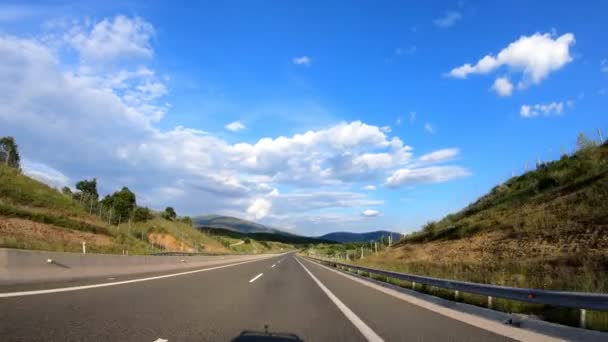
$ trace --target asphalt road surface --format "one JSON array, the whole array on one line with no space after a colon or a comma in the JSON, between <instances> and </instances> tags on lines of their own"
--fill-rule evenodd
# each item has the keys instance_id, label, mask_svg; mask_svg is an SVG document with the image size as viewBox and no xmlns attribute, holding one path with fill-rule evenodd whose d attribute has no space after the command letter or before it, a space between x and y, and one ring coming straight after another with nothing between
<instances>
[{"instance_id":1,"label":"asphalt road surface","mask_svg":"<svg viewBox=\"0 0 608 342\"><path fill-rule=\"evenodd\" d=\"M497 341L509 340L507 338L427 310L363 285L314 263L291 254L256 261L177 276L111 286L4 298L0 298L0 340L5 341L278 341ZM60 284L53 284L51 288L58 288ZM20 290L12 287L10 292Z\"/></svg>"}]
</instances>

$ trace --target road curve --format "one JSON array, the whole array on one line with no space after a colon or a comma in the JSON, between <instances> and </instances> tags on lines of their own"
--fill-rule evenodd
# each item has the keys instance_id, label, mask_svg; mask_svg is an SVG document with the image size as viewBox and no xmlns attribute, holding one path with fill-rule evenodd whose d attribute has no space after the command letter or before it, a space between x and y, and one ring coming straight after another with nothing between
<instances>
[{"instance_id":1,"label":"road curve","mask_svg":"<svg viewBox=\"0 0 608 342\"><path fill-rule=\"evenodd\" d=\"M139 282L124 283L111 286L87 288L80 290L0 298L0 337L5 341L163 341L401 341L507 341L506 337L449 318L406 302L363 285L307 260L289 254L222 268ZM11 287L11 292L21 290Z\"/></svg>"}]
</instances>

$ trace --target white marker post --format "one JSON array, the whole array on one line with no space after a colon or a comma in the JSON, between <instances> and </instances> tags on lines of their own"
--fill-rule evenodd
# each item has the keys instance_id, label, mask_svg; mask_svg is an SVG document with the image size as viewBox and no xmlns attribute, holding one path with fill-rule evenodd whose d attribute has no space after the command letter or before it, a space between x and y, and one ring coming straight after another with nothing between
<instances>
[{"instance_id":1,"label":"white marker post","mask_svg":"<svg viewBox=\"0 0 608 342\"><path fill-rule=\"evenodd\" d=\"M84 240L82 243L82 250L83 254L86 254L86 243Z\"/></svg>"}]
</instances>

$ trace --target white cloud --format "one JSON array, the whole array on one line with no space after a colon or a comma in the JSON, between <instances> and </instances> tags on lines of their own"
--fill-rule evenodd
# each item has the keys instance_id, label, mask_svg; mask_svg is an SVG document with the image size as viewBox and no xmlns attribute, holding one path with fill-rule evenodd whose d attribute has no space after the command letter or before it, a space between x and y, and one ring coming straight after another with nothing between
<instances>
[{"instance_id":1,"label":"white cloud","mask_svg":"<svg viewBox=\"0 0 608 342\"><path fill-rule=\"evenodd\" d=\"M402 186L426 183L438 183L468 176L471 174L467 169L457 166L430 166L432 167L427 167L415 169L407 169L407 168L396 170L391 176L387 178L385 184L387 187L394 188Z\"/></svg>"},{"instance_id":2,"label":"white cloud","mask_svg":"<svg viewBox=\"0 0 608 342\"><path fill-rule=\"evenodd\" d=\"M442 162L450 160L457 156L460 152L458 148L448 148L439 150L423 155L419 158L420 162L427 163L431 163Z\"/></svg>"},{"instance_id":3,"label":"white cloud","mask_svg":"<svg viewBox=\"0 0 608 342\"><path fill-rule=\"evenodd\" d=\"M259 198L254 200L252 204L248 207L246 211L249 216L257 220L261 219L265 217L269 214L272 207L272 203L264 198Z\"/></svg>"},{"instance_id":4,"label":"white cloud","mask_svg":"<svg viewBox=\"0 0 608 342\"><path fill-rule=\"evenodd\" d=\"M547 77L550 73L560 69L573 60L570 54L570 48L575 42L575 36L571 33L567 33L559 37L555 38L549 33L544 34L536 33L530 36L522 36L516 41L511 43L495 56L491 55L487 55L481 59L474 65L468 63L453 69L449 72L449 76L457 78L465 78L471 74L487 74L503 66L507 67L513 72L522 72L522 78L518 85L519 88L524 88L531 84L537 84Z\"/></svg>"},{"instance_id":5,"label":"white cloud","mask_svg":"<svg viewBox=\"0 0 608 342\"><path fill-rule=\"evenodd\" d=\"M608 72L608 60L606 59L602 59L600 63L600 70L603 72Z\"/></svg>"},{"instance_id":6,"label":"white cloud","mask_svg":"<svg viewBox=\"0 0 608 342\"><path fill-rule=\"evenodd\" d=\"M24 159L21 164L24 173L27 175L48 185L59 188L69 185L69 178L65 175L59 171L47 165L40 163L34 162Z\"/></svg>"},{"instance_id":7,"label":"white cloud","mask_svg":"<svg viewBox=\"0 0 608 342\"><path fill-rule=\"evenodd\" d=\"M522 105L520 111L520 115L525 118L530 118L540 116L550 116L561 115L563 112L565 107L564 102L550 102L552 103L544 104L526 105ZM572 104L565 103L567 105L572 106Z\"/></svg>"},{"instance_id":8,"label":"white cloud","mask_svg":"<svg viewBox=\"0 0 608 342\"><path fill-rule=\"evenodd\" d=\"M458 21L462 19L462 16L460 12L456 11L448 11L441 17L437 18L433 20L433 23L437 26L443 28L451 27L452 26Z\"/></svg>"},{"instance_id":9,"label":"white cloud","mask_svg":"<svg viewBox=\"0 0 608 342\"><path fill-rule=\"evenodd\" d=\"M513 86L509 79L505 77L500 77L495 80L495 81L492 87L493 91L494 89L498 95L503 96L509 96L511 95L513 90Z\"/></svg>"},{"instance_id":10,"label":"white cloud","mask_svg":"<svg viewBox=\"0 0 608 342\"><path fill-rule=\"evenodd\" d=\"M119 15L111 19L105 19L95 24L91 27L77 27L71 30L67 35L68 40L79 52L81 57L85 60L91 62L104 62L126 58L149 58L153 56L153 50L150 45L150 40L154 35L155 31L152 25L141 18L137 17L131 18Z\"/></svg>"},{"instance_id":11,"label":"white cloud","mask_svg":"<svg viewBox=\"0 0 608 342\"><path fill-rule=\"evenodd\" d=\"M391 133L392 131L391 127L389 126L383 126L379 129L383 132L386 133Z\"/></svg>"},{"instance_id":12,"label":"white cloud","mask_svg":"<svg viewBox=\"0 0 608 342\"><path fill-rule=\"evenodd\" d=\"M427 122L426 122L424 126L424 130L428 133L432 134L436 133L436 129L435 128L431 123Z\"/></svg>"},{"instance_id":13,"label":"white cloud","mask_svg":"<svg viewBox=\"0 0 608 342\"><path fill-rule=\"evenodd\" d=\"M107 193L126 185L138 194L138 203L156 208L172 205L185 214L216 213L267 220L313 224L313 217L322 217L321 222L353 223L353 217L363 221L362 215L352 215L370 207L382 205L384 201L371 199L361 188L367 184L382 183L388 176L401 169L416 169L417 159L413 157L413 149L396 136L391 136L388 128L357 121L336 123L322 128L285 136L264 137L254 142L231 143L212 133L186 127L162 128L161 122L169 108L163 99L169 91L163 78L145 64L150 59L143 59L134 66L117 62L110 68L104 68L109 60L86 59L80 55L88 52L66 46L57 51L55 46L35 37L24 38L0 34L0 127L17 138L22 156L32 162L24 163L25 171L58 186L84 178L98 177L100 192ZM78 29L86 38L93 35L78 25ZM107 24L117 20L103 19ZM353 188L360 192L344 190Z\"/></svg>"},{"instance_id":14,"label":"white cloud","mask_svg":"<svg viewBox=\"0 0 608 342\"><path fill-rule=\"evenodd\" d=\"M380 215L380 213L379 211L370 209L367 209L363 211L362 214L364 217L376 217Z\"/></svg>"},{"instance_id":15,"label":"white cloud","mask_svg":"<svg viewBox=\"0 0 608 342\"><path fill-rule=\"evenodd\" d=\"M246 127L244 124L239 121L235 121L225 125L225 129L230 130L228 131L236 132L245 129Z\"/></svg>"},{"instance_id":16,"label":"white cloud","mask_svg":"<svg viewBox=\"0 0 608 342\"><path fill-rule=\"evenodd\" d=\"M369 191L373 191L377 189L376 186L372 185L367 185L363 187L363 190Z\"/></svg>"},{"instance_id":17,"label":"white cloud","mask_svg":"<svg viewBox=\"0 0 608 342\"><path fill-rule=\"evenodd\" d=\"M312 62L312 60L310 57L306 56L302 56L300 57L296 57L292 59L292 63L296 65L307 66L311 66Z\"/></svg>"}]
</instances>

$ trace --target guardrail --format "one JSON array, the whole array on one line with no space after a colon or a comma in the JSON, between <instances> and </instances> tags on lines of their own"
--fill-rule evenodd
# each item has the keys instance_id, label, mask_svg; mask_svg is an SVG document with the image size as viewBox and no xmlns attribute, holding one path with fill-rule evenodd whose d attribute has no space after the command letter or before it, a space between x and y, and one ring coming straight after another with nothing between
<instances>
[{"instance_id":1,"label":"guardrail","mask_svg":"<svg viewBox=\"0 0 608 342\"><path fill-rule=\"evenodd\" d=\"M579 309L581 310L580 323L581 327L585 327L586 314L586 310L591 310L608 311L608 294L558 291L524 288L518 288L444 279L394 272L371 268L341 263L334 261L310 257L306 257L312 260L338 268L346 268L350 270L362 271L370 274L374 274L407 281L412 283L413 288L418 284L422 284L435 287L454 290L455 292L455 298L458 298L459 292L463 292L487 296L488 298L488 307L492 309L492 298L501 298L532 303Z\"/></svg>"}]
</instances>

